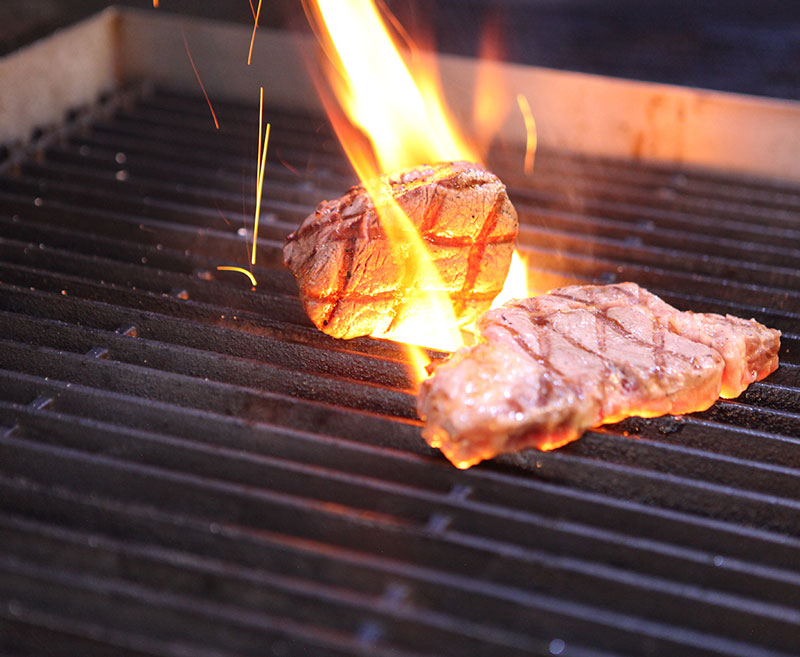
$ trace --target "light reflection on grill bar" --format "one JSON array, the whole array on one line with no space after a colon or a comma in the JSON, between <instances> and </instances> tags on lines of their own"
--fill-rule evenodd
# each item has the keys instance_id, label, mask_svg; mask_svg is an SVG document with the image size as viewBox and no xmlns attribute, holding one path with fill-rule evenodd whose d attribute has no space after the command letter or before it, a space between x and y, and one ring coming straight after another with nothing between
<instances>
[{"instance_id":1,"label":"light reflection on grill bar","mask_svg":"<svg viewBox=\"0 0 800 657\"><path fill-rule=\"evenodd\" d=\"M22 163L16 176L0 177L0 390L0 498L0 598L0 626L21 650L31 646L31 627L70 648L118 646L155 655L186 648L232 654L284 642L288 654L368 654L381 647L402 654L472 654L487 647L503 654L546 654L555 637L576 654L778 654L791 652L800 623L800 512L800 370L797 213L799 188L541 152L533 179L525 180L515 154L499 154L496 170L508 183L523 221L521 240L544 281L636 279L683 308L749 314L787 332L781 370L738 400L682 420L629 420L553 453L528 453L462 473L450 468L421 442L399 348L367 339L342 344L312 329L279 260L282 237L324 196L339 193L353 180L327 129L317 118L274 112L270 157L281 157L305 174L300 179L275 159L267 167L255 293L213 267L247 260L244 239L235 232L251 211L253 108L215 101L224 131L212 135L203 99L162 92L50 147L44 161Z\"/></svg>"}]
</instances>

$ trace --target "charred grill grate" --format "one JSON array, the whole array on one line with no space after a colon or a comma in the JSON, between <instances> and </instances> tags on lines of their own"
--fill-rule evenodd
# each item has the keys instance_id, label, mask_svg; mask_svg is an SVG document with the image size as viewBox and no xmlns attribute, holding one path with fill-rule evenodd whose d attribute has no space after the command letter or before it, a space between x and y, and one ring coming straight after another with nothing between
<instances>
[{"instance_id":1,"label":"charred grill grate","mask_svg":"<svg viewBox=\"0 0 800 657\"><path fill-rule=\"evenodd\" d=\"M752 316L784 332L781 369L742 397L689 417L626 421L552 453L525 453L459 473L421 443L401 351L392 344L362 339L343 344L311 328L279 257L283 238L319 200L339 194L354 181L324 121L316 117L270 113L273 128L260 231L256 292L238 274L215 271L215 266L246 263L255 145L255 108L216 102L223 130L212 131L203 99L158 91L56 139L0 176L0 339L0 648L9 654L264 655L672 654L686 656L795 654L800 635L800 187L544 153L532 178L521 176L519 154L500 154L493 168L506 180L522 221L521 243L530 252L543 288L574 281L635 280L679 307Z\"/></svg>"}]
</instances>

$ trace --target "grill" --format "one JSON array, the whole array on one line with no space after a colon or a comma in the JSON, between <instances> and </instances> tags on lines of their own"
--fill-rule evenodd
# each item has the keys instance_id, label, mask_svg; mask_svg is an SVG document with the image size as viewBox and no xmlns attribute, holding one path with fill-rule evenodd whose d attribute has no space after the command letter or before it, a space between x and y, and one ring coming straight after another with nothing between
<instances>
[{"instance_id":1,"label":"grill","mask_svg":"<svg viewBox=\"0 0 800 657\"><path fill-rule=\"evenodd\" d=\"M147 87L113 95L6 163L0 181L0 338L0 648L4 655L555 655L796 655L800 634L800 185L548 150L538 154L534 177L521 175L521 153L498 152L491 167L505 180L521 218L521 242L542 289L568 283L634 280L680 308L751 316L784 332L780 370L738 398L692 416L626 420L551 453L527 452L458 472L422 442L402 350L392 343L370 340L336 341L316 331L303 312L292 277L280 265L282 240L321 199L340 195L354 180L325 120L311 113L268 111L273 127L263 197L255 291L241 275L215 269L247 262L258 107L235 101L213 102L224 129L214 132L204 98L173 89Z\"/></svg>"}]
</instances>

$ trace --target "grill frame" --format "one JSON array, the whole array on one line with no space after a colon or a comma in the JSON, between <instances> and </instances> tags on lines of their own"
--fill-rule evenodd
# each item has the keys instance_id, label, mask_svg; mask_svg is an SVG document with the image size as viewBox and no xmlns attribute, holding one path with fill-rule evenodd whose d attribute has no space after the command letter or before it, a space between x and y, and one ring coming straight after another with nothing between
<instances>
[{"instance_id":1,"label":"grill frame","mask_svg":"<svg viewBox=\"0 0 800 657\"><path fill-rule=\"evenodd\" d=\"M145 87L110 97L9 160L0 174L0 390L0 650L13 654L264 654L372 655L567 654L789 655L800 627L800 307L793 264L800 261L800 232L795 229L800 186L775 180L543 150L530 181L516 173L522 160L512 145L492 165L508 183L523 224L521 245L536 256L534 268L542 285L633 278L682 308L749 315L785 331L779 372L738 399L685 418L634 419L596 431L557 452L512 454L464 472L453 469L421 441L401 348L364 338L343 343L316 332L302 311L293 281L280 265L281 240L319 199L343 192L352 176L322 119L306 114L270 109L274 138L266 175L255 292L215 265L244 263L248 252L234 216L251 215L254 105L215 100L224 130L213 133L203 97ZM762 277L758 286L742 277L718 285L745 248L715 233L719 226L765 243L767 255L754 254L747 273ZM677 257L680 235L697 236L692 253L719 246L702 261ZM160 123L165 106L182 118ZM286 165L311 167L298 178Z\"/></svg>"}]
</instances>

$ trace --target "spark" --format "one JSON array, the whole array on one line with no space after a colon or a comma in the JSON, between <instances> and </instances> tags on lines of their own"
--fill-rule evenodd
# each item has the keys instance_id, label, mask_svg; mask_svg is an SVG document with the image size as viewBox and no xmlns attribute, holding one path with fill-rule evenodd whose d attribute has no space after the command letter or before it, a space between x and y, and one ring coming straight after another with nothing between
<instances>
[{"instance_id":1,"label":"spark","mask_svg":"<svg viewBox=\"0 0 800 657\"><path fill-rule=\"evenodd\" d=\"M193 59L191 53L186 36L185 31L182 26L181 30L185 47L190 63L210 109L216 129L219 129L219 123L209 97L203 84Z\"/></svg>"},{"instance_id":2,"label":"spark","mask_svg":"<svg viewBox=\"0 0 800 657\"><path fill-rule=\"evenodd\" d=\"M251 260L251 264L255 264L256 260L256 253L258 229L264 176L266 155L269 139L271 124L267 122L264 136L263 149L261 145L262 119L263 107L263 87L261 87L259 122L259 142L257 170L256 204L255 211Z\"/></svg>"},{"instance_id":3,"label":"spark","mask_svg":"<svg viewBox=\"0 0 800 657\"><path fill-rule=\"evenodd\" d=\"M215 205L219 215L228 226L232 225L220 208L216 202L215 200Z\"/></svg>"},{"instance_id":4,"label":"spark","mask_svg":"<svg viewBox=\"0 0 800 657\"><path fill-rule=\"evenodd\" d=\"M251 63L252 54L254 43L255 37L259 19L262 0L259 0L255 14L254 21L254 26L252 34L251 39L248 57L248 67Z\"/></svg>"},{"instance_id":5,"label":"spark","mask_svg":"<svg viewBox=\"0 0 800 657\"><path fill-rule=\"evenodd\" d=\"M248 240L247 233L246 221L245 219L247 215L246 204L246 185L243 177L242 182L242 210L241 214L242 220L242 228L236 232L244 237L246 257L249 257L251 248Z\"/></svg>"},{"instance_id":6,"label":"spark","mask_svg":"<svg viewBox=\"0 0 800 657\"><path fill-rule=\"evenodd\" d=\"M518 104L524 120L527 135L525 161L524 164L524 172L529 175L533 170L535 153L537 146L537 133L535 121L528 101L525 95L520 92L517 96Z\"/></svg>"},{"instance_id":7,"label":"spark","mask_svg":"<svg viewBox=\"0 0 800 657\"><path fill-rule=\"evenodd\" d=\"M217 266L216 269L222 271L233 271L241 273L248 277L252 283L253 287L257 287L257 282L253 274L249 271L240 267L230 266Z\"/></svg>"},{"instance_id":8,"label":"spark","mask_svg":"<svg viewBox=\"0 0 800 657\"><path fill-rule=\"evenodd\" d=\"M267 122L263 148L261 152L261 160L260 167L258 172L259 176L256 192L256 206L255 211L252 250L251 264L255 264L256 258L257 239L259 222L265 164L265 161L271 126Z\"/></svg>"},{"instance_id":9,"label":"spark","mask_svg":"<svg viewBox=\"0 0 800 657\"><path fill-rule=\"evenodd\" d=\"M276 156L280 163L289 171L295 176L299 176L300 174L297 168L288 163L286 160L281 157L279 150L276 152Z\"/></svg>"},{"instance_id":10,"label":"spark","mask_svg":"<svg viewBox=\"0 0 800 657\"><path fill-rule=\"evenodd\" d=\"M159 0L153 0L153 6L154 8L158 8L159 6Z\"/></svg>"},{"instance_id":11,"label":"spark","mask_svg":"<svg viewBox=\"0 0 800 657\"><path fill-rule=\"evenodd\" d=\"M261 156L263 124L263 87L260 87L259 116L258 141L257 144L257 169L256 173L258 181L262 179L261 170Z\"/></svg>"},{"instance_id":12,"label":"spark","mask_svg":"<svg viewBox=\"0 0 800 657\"><path fill-rule=\"evenodd\" d=\"M250 5L252 16L253 14L254 21L256 17L256 11L254 6L253 5L252 0L248 0Z\"/></svg>"}]
</instances>

